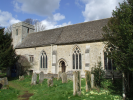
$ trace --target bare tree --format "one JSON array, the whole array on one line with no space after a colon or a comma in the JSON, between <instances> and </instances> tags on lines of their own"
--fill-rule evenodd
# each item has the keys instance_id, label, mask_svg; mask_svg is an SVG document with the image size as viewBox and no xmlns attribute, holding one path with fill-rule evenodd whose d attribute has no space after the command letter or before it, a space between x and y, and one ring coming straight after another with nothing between
<instances>
[{"instance_id":1,"label":"bare tree","mask_svg":"<svg viewBox=\"0 0 133 100\"><path fill-rule=\"evenodd\" d=\"M35 32L44 31L45 30L45 26L42 24L43 23L38 20L29 18L27 19L25 19L24 22L26 22L32 25L34 25L35 29Z\"/></svg>"},{"instance_id":2,"label":"bare tree","mask_svg":"<svg viewBox=\"0 0 133 100\"><path fill-rule=\"evenodd\" d=\"M45 30L45 26L41 23L43 22L38 22L34 25L35 27L35 32L44 31Z\"/></svg>"},{"instance_id":3,"label":"bare tree","mask_svg":"<svg viewBox=\"0 0 133 100\"><path fill-rule=\"evenodd\" d=\"M6 29L5 27L4 33L6 33L11 34L12 32L12 25L9 25Z\"/></svg>"}]
</instances>

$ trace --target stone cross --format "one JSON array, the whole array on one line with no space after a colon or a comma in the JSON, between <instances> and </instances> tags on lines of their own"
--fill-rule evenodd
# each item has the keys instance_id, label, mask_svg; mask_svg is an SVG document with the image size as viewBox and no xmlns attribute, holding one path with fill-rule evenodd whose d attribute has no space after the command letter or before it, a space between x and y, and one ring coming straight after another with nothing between
<instances>
[{"instance_id":1,"label":"stone cross","mask_svg":"<svg viewBox=\"0 0 133 100\"><path fill-rule=\"evenodd\" d=\"M80 97L81 93L81 76L80 71L74 71L73 74L73 95L75 96L77 93Z\"/></svg>"},{"instance_id":2,"label":"stone cross","mask_svg":"<svg viewBox=\"0 0 133 100\"><path fill-rule=\"evenodd\" d=\"M62 75L62 83L67 83L67 75L64 71L61 75Z\"/></svg>"},{"instance_id":3,"label":"stone cross","mask_svg":"<svg viewBox=\"0 0 133 100\"><path fill-rule=\"evenodd\" d=\"M33 73L32 78L31 84L34 85L36 84L37 80L37 74L35 73Z\"/></svg>"},{"instance_id":4,"label":"stone cross","mask_svg":"<svg viewBox=\"0 0 133 100\"><path fill-rule=\"evenodd\" d=\"M44 73L41 71L39 75L39 83L42 83L44 79Z\"/></svg>"},{"instance_id":5,"label":"stone cross","mask_svg":"<svg viewBox=\"0 0 133 100\"><path fill-rule=\"evenodd\" d=\"M62 78L61 77L62 72L60 70L58 73L58 80Z\"/></svg>"}]
</instances>

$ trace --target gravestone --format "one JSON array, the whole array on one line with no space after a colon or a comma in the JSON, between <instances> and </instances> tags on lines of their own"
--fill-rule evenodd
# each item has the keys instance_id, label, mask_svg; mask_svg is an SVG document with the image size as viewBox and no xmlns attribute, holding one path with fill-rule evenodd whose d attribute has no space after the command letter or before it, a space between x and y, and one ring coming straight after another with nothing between
<instances>
[{"instance_id":1,"label":"gravestone","mask_svg":"<svg viewBox=\"0 0 133 100\"><path fill-rule=\"evenodd\" d=\"M39 75L39 83L42 83L44 79L44 73L41 71Z\"/></svg>"},{"instance_id":2,"label":"gravestone","mask_svg":"<svg viewBox=\"0 0 133 100\"><path fill-rule=\"evenodd\" d=\"M60 70L58 73L58 80L62 78L61 77L62 72Z\"/></svg>"},{"instance_id":3,"label":"gravestone","mask_svg":"<svg viewBox=\"0 0 133 100\"><path fill-rule=\"evenodd\" d=\"M81 76L80 71L74 71L73 74L73 95L75 96L77 93L80 97L81 93Z\"/></svg>"},{"instance_id":4,"label":"gravestone","mask_svg":"<svg viewBox=\"0 0 133 100\"><path fill-rule=\"evenodd\" d=\"M53 84L53 78L55 77L51 76L51 78L47 80L48 87L51 86L52 88Z\"/></svg>"},{"instance_id":5,"label":"gravestone","mask_svg":"<svg viewBox=\"0 0 133 100\"><path fill-rule=\"evenodd\" d=\"M26 73L29 77L30 75L30 71L26 71Z\"/></svg>"},{"instance_id":6,"label":"gravestone","mask_svg":"<svg viewBox=\"0 0 133 100\"><path fill-rule=\"evenodd\" d=\"M94 74L91 74L91 88L94 88Z\"/></svg>"},{"instance_id":7,"label":"gravestone","mask_svg":"<svg viewBox=\"0 0 133 100\"><path fill-rule=\"evenodd\" d=\"M65 72L61 74L62 76L61 75L62 79L62 83L67 83L67 74Z\"/></svg>"},{"instance_id":8,"label":"gravestone","mask_svg":"<svg viewBox=\"0 0 133 100\"><path fill-rule=\"evenodd\" d=\"M86 92L88 92L88 91L91 87L91 72L89 71L85 71L85 76L86 88Z\"/></svg>"},{"instance_id":9,"label":"gravestone","mask_svg":"<svg viewBox=\"0 0 133 100\"><path fill-rule=\"evenodd\" d=\"M8 81L7 77L3 77L5 78L0 78L0 89L3 88L3 87L8 85Z\"/></svg>"},{"instance_id":10,"label":"gravestone","mask_svg":"<svg viewBox=\"0 0 133 100\"><path fill-rule=\"evenodd\" d=\"M33 73L32 78L31 84L34 85L36 85L37 79L37 74L35 73Z\"/></svg>"},{"instance_id":11,"label":"gravestone","mask_svg":"<svg viewBox=\"0 0 133 100\"><path fill-rule=\"evenodd\" d=\"M19 76L19 80L24 80L24 76L22 75L23 76Z\"/></svg>"}]
</instances>

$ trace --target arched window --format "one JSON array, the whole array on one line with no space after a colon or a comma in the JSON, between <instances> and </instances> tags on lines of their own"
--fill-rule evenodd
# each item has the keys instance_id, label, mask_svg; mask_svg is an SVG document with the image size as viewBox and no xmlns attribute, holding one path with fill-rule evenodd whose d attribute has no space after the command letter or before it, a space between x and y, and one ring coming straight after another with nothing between
<instances>
[{"instance_id":1,"label":"arched window","mask_svg":"<svg viewBox=\"0 0 133 100\"><path fill-rule=\"evenodd\" d=\"M41 53L40 60L40 68L47 68L47 56L45 52L44 51Z\"/></svg>"},{"instance_id":2,"label":"arched window","mask_svg":"<svg viewBox=\"0 0 133 100\"><path fill-rule=\"evenodd\" d=\"M105 70L112 70L112 69L115 70L116 69L116 67L114 67L114 65L113 65L113 60L107 57L108 55L111 55L111 52L109 52L110 51L110 48L108 50L106 49L106 51L104 51L104 68ZM107 50L108 52L106 52ZM109 50L109 51L108 50Z\"/></svg>"},{"instance_id":3,"label":"arched window","mask_svg":"<svg viewBox=\"0 0 133 100\"><path fill-rule=\"evenodd\" d=\"M73 52L73 56L72 54L73 60L73 69L82 69L82 65L81 62L82 64L81 57L81 52L79 48L77 47L76 47Z\"/></svg>"}]
</instances>

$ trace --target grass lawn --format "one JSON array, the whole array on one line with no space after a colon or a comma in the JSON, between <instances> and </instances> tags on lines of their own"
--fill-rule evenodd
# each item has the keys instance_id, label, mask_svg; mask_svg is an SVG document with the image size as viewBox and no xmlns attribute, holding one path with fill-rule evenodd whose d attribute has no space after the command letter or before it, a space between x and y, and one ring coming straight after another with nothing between
<instances>
[{"instance_id":1,"label":"grass lawn","mask_svg":"<svg viewBox=\"0 0 133 100\"><path fill-rule=\"evenodd\" d=\"M9 80L9 89L5 90L0 90L0 100L28 100L29 97L29 100L122 100L121 97L121 80L117 80L116 85L118 85L119 86L115 87L112 85L110 80L105 80L104 84L103 82L104 88L96 89L92 89L88 92L85 91L85 79L81 79L81 85L82 95L80 96L73 96L73 82L69 80L68 83L62 83L61 80L58 80L54 79L54 83L53 87L48 87L47 84L47 79L44 80L42 84L32 85L30 85L31 81L31 76L25 76L25 79L21 81L18 80L18 78L10 79ZM39 80L38 81L39 83Z\"/></svg>"}]
</instances>

